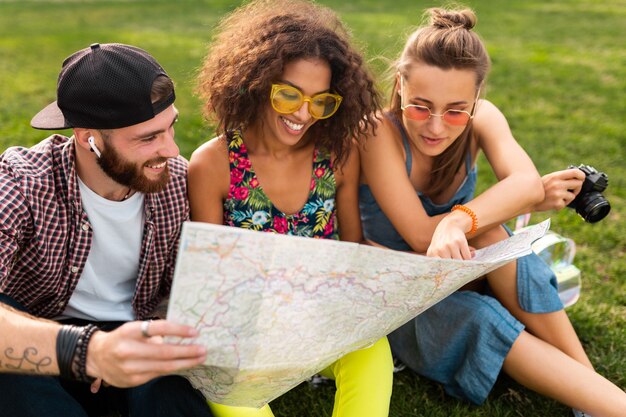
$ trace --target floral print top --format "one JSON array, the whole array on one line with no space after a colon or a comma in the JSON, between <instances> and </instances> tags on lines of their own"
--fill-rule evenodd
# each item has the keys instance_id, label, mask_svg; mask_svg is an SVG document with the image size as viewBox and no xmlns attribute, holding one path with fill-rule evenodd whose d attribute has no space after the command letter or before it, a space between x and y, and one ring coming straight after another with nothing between
<instances>
[{"instance_id":1,"label":"floral print top","mask_svg":"<svg viewBox=\"0 0 626 417\"><path fill-rule=\"evenodd\" d=\"M294 214L287 215L275 207L264 191L257 178L252 166L240 131L230 131L229 139L230 187L228 197L224 203L224 225L239 227L246 229L309 237L339 240L336 218L335 199L336 184L329 153L315 148L313 159L313 166L309 197L301 210Z\"/></svg>"}]
</instances>

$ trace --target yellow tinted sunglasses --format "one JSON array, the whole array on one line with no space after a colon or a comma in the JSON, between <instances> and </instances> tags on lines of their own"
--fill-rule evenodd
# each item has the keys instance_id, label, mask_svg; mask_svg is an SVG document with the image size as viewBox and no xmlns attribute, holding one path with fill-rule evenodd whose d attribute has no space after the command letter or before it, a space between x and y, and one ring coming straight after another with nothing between
<instances>
[{"instance_id":1,"label":"yellow tinted sunglasses","mask_svg":"<svg viewBox=\"0 0 626 417\"><path fill-rule=\"evenodd\" d=\"M325 119L330 117L335 114L343 98L339 94L325 93L317 94L311 97L303 95L301 91L297 88L286 84L272 84L270 99L273 109L282 114L288 114L293 113L300 109L305 102L309 102L308 111L311 116L316 119Z\"/></svg>"}]
</instances>

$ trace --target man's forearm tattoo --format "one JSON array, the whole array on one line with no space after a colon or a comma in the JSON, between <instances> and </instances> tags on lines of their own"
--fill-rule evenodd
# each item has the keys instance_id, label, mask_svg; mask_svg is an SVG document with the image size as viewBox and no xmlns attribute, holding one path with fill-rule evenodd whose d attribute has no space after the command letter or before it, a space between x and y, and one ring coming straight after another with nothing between
<instances>
[{"instance_id":1,"label":"man's forearm tattoo","mask_svg":"<svg viewBox=\"0 0 626 417\"><path fill-rule=\"evenodd\" d=\"M4 353L0 358L0 367L10 372L25 372L41 374L47 374L51 373L51 370L46 368L52 364L52 359L48 356L37 358L38 350L34 347L26 347L23 352L14 352L13 348L9 347L2 353Z\"/></svg>"}]
</instances>

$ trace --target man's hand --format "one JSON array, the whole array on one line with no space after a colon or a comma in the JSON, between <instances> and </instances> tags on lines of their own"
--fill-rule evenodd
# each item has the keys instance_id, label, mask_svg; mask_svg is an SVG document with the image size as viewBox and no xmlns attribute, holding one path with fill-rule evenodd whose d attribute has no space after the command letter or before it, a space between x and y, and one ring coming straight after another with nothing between
<instances>
[{"instance_id":1,"label":"man's hand","mask_svg":"<svg viewBox=\"0 0 626 417\"><path fill-rule=\"evenodd\" d=\"M163 336L174 336L184 338L191 338L197 336L198 332L192 327L177 324L164 320L150 321L148 327L140 321L127 323L110 332L97 331L90 340L87 356L87 374L98 379L92 385L92 392L96 392L102 383L122 388L140 385L150 380L176 371L193 367L203 363L206 357L206 349L199 345L168 344L163 342Z\"/></svg>"}]
</instances>

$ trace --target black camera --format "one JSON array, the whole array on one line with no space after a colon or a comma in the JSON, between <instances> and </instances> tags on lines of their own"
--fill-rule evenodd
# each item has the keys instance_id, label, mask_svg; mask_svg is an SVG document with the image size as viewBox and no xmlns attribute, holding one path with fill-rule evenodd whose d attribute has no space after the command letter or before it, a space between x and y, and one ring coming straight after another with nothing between
<instances>
[{"instance_id":1,"label":"black camera","mask_svg":"<svg viewBox=\"0 0 626 417\"><path fill-rule=\"evenodd\" d=\"M586 222L593 223L600 221L610 212L610 204L601 193L608 187L608 176L603 172L599 172L593 167L582 164L578 166L571 165L567 168L575 168L579 169L585 173L585 179L579 193L573 201L568 206L576 211Z\"/></svg>"}]
</instances>

